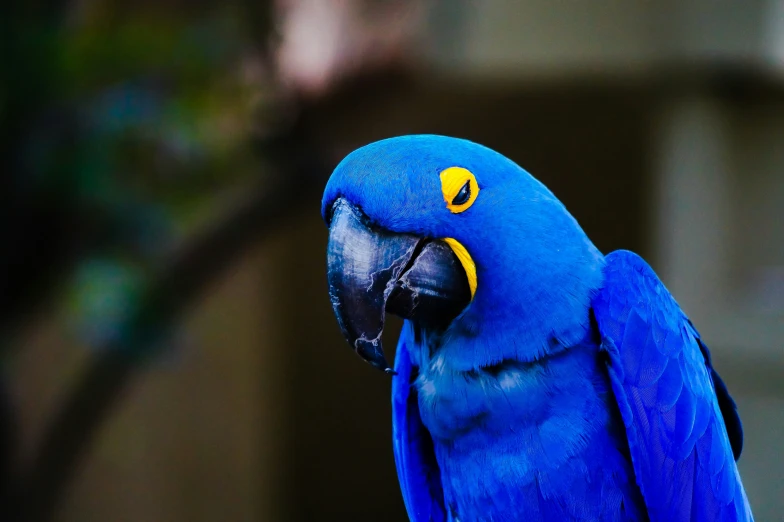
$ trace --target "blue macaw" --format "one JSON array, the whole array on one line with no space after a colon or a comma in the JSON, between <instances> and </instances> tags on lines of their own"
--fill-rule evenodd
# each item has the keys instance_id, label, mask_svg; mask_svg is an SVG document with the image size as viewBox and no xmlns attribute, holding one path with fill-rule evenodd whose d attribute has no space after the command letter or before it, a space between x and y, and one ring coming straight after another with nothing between
<instances>
[{"instance_id":1,"label":"blue macaw","mask_svg":"<svg viewBox=\"0 0 784 522\"><path fill-rule=\"evenodd\" d=\"M620 250L603 256L560 202L544 185L502 154L466 140L432 135L415 135L381 140L354 151L337 166L325 189L321 211L330 229L327 272L331 301L341 329L356 352L373 365L392 374L393 448L404 501L412 522L469 521L749 521L753 518L736 464L742 448L742 428L735 404L712 364L707 345L652 269L636 253ZM405 318L393 369L387 366L380 341L386 311Z\"/></svg>"}]
</instances>

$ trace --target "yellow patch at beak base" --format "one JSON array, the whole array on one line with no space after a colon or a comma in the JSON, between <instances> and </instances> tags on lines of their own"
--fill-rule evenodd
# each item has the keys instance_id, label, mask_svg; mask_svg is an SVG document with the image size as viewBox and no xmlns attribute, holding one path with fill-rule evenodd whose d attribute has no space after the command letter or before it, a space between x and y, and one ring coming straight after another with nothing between
<instances>
[{"instance_id":1,"label":"yellow patch at beak base","mask_svg":"<svg viewBox=\"0 0 784 522\"><path fill-rule=\"evenodd\" d=\"M469 285L472 299L473 299L477 286L476 266L472 258L465 247L455 239L451 238L445 238L442 240L446 242L457 256L465 271Z\"/></svg>"}]
</instances>

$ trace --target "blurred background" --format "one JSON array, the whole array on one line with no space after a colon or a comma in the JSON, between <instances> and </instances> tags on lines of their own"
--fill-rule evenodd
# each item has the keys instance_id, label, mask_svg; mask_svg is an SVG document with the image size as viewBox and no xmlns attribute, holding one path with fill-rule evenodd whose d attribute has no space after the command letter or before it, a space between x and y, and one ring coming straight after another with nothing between
<instances>
[{"instance_id":1,"label":"blurred background","mask_svg":"<svg viewBox=\"0 0 784 522\"><path fill-rule=\"evenodd\" d=\"M600 249L632 248L650 261L703 334L740 409L747 437L740 470L758 521L784 520L784 42L784 1L333 0L29 0L0 6L0 149L0 342L3 368L0 409L0 503L3 519L45 521L405 521L391 450L389 379L369 368L345 346L327 299L325 272L326 229L319 215L320 194L334 165L351 150L376 139L408 133L439 133L476 140L514 159L550 187L571 210Z\"/></svg>"}]
</instances>

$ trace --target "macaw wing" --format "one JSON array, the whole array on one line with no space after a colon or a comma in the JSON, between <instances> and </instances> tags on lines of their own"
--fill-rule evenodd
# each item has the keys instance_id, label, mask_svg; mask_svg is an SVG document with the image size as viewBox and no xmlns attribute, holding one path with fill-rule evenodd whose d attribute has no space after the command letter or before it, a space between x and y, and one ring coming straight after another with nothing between
<instances>
[{"instance_id":1,"label":"macaw wing","mask_svg":"<svg viewBox=\"0 0 784 522\"><path fill-rule=\"evenodd\" d=\"M624 422L636 479L646 503L651 522L680 521L749 521L753 519L735 462L742 445L742 428L735 406L719 376L712 367L708 350L695 329L658 277L642 258L628 251L616 251L606 257L604 288L594 298L593 311L608 359L612 388Z\"/></svg>"},{"instance_id":2,"label":"macaw wing","mask_svg":"<svg viewBox=\"0 0 784 522\"><path fill-rule=\"evenodd\" d=\"M417 372L412 366L410 351L414 349L416 341L413 326L409 321L405 321L397 347L394 370L398 373L393 377L392 390L393 432L394 453L399 481L408 515L412 522L444 522L446 519L440 473L436 460L431 436L421 421L416 393L413 383Z\"/></svg>"}]
</instances>

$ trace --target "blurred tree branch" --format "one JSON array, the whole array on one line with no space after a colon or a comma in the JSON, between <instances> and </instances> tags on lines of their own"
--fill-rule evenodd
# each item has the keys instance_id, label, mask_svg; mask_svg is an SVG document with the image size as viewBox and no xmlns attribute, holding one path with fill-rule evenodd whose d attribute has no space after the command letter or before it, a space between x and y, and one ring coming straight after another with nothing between
<instances>
[{"instance_id":1,"label":"blurred tree branch","mask_svg":"<svg viewBox=\"0 0 784 522\"><path fill-rule=\"evenodd\" d=\"M4 342L11 338L27 317L54 293L62 274L73 261L76 246L66 242L67 232L78 219L64 196L71 163L66 155L50 173L49 184L42 183L41 173L31 152L31 144L43 134L55 137L58 129L67 128L73 133L71 113L57 106L54 77L58 73L46 67L56 44L69 2L54 0L47 2L4 2L0 8L0 142L0 235L2 242L0 261L0 333ZM17 463L17 429L14 409L6 392L5 379L2 375L0 399L0 517L5 518ZM59 133L57 150L61 153L69 143L64 139L68 134ZM7 355L7 345L0 347L0 354Z\"/></svg>"},{"instance_id":2,"label":"blurred tree branch","mask_svg":"<svg viewBox=\"0 0 784 522\"><path fill-rule=\"evenodd\" d=\"M91 360L75 389L58 409L49 427L30 471L23 480L18 504L19 521L43 521L51 518L58 501L97 430L138 371L156 355L156 351L165 341L170 329L190 307L197 303L205 289L249 247L258 241L281 220L301 209L302 203L318 197L321 179L328 170L327 166L312 163L318 154L303 153L308 146L294 129L290 134L264 144L275 149L278 160L273 168L283 169L274 184L264 183L249 187L247 198L177 253L150 285L127 329L131 334L119 345L102 347Z\"/></svg>"},{"instance_id":3,"label":"blurred tree branch","mask_svg":"<svg viewBox=\"0 0 784 522\"><path fill-rule=\"evenodd\" d=\"M247 187L248 196L174 255L146 287L143 297L123 330L129 334L97 349L75 388L54 413L29 470L20 470L10 461L15 452L12 404L0 402L0 484L2 517L17 520L48 520L54 514L57 504L96 431L138 371L155 356L173 325L211 282L247 248L267 232L285 213L294 212L309 193L301 188L319 186L315 183L303 183L303 178L325 171L294 126L259 145L273 173ZM3 87L0 91L0 113L2 117L2 157L4 177L0 178L0 233L4 243L0 260L0 332L6 340L52 296L80 251L79 245L97 246L86 224L101 223L103 219L82 220L71 191L78 147L78 119L58 98L58 64L56 48L62 24L67 20L69 2L10 3L1 7ZM257 51L265 49L272 19L269 2L247 2L248 22L260 36ZM37 141L45 139L46 149L33 150Z\"/></svg>"},{"instance_id":4,"label":"blurred tree branch","mask_svg":"<svg viewBox=\"0 0 784 522\"><path fill-rule=\"evenodd\" d=\"M256 136L257 174L243 188L244 198L192 236L183 247L170 254L141 289L141 296L119 329L123 335L106 337L95 348L74 389L56 406L29 468L17 469L9 462L14 452L11 404L0 403L0 438L0 473L0 516L9 514L12 521L49 521L96 434L137 373L164 350L171 330L203 293L245 250L260 240L278 224L308 205L318 207L319 195L332 166L326 150L310 133L310 120L324 104L350 102L368 91L362 83L345 83L338 74L331 89L318 96L302 96L295 86L281 87L275 78L276 58L271 49L276 37L272 2L237 0L244 24L251 30L253 54L261 63L269 103L260 106L263 136ZM0 87L0 111L3 133L2 154L6 175L0 182L0 229L5 244L0 259L0 333L7 339L33 311L43 309L75 261L105 241L117 241L111 217L99 214L74 192L79 172L85 169L78 156L95 154L96 148L84 148L80 116L71 105L59 99L57 75L62 72L56 49L61 26L68 18L68 2L51 2L25 6L13 3L0 7L0 24L3 30L4 87ZM98 164L98 176L109 176L105 164ZM389 64L371 69L375 75L391 68ZM33 145L43 139L45 147L37 151ZM21 70L11 67L21 62Z\"/></svg>"}]
</instances>

